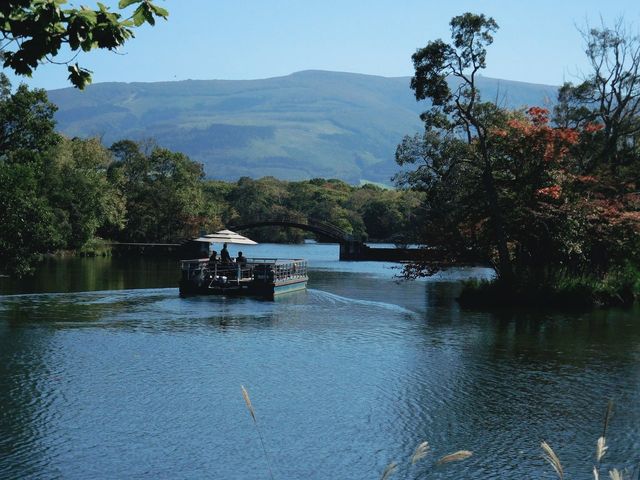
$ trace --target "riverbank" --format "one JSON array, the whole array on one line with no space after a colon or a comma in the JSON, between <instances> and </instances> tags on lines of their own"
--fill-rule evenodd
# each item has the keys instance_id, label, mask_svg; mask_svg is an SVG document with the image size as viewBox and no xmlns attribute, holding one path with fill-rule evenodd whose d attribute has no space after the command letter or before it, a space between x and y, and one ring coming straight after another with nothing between
<instances>
[{"instance_id":1,"label":"riverbank","mask_svg":"<svg viewBox=\"0 0 640 480\"><path fill-rule=\"evenodd\" d=\"M563 272L545 275L543 277L519 279L514 283L508 284L499 279L487 280L471 280L465 282L458 300L462 307L473 309L493 309L518 307L569 310L586 310L596 308L621 307L625 308L630 307L640 299L640 271L632 265L611 271L602 277L591 275L570 275Z\"/></svg>"}]
</instances>

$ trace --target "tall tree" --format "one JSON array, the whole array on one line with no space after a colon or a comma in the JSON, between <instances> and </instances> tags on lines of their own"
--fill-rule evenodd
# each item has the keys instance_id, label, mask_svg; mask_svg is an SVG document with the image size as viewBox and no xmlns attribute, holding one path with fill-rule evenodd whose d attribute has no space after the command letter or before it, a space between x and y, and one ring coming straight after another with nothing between
<instances>
[{"instance_id":1,"label":"tall tree","mask_svg":"<svg viewBox=\"0 0 640 480\"><path fill-rule=\"evenodd\" d=\"M573 127L597 124L602 128L594 138L594 146L591 150L590 160L585 166L592 169L602 162L613 168L635 161L639 158L640 122L638 118L640 111L640 36L629 33L622 22L618 22L613 28L608 28L603 25L599 28L591 28L582 33L586 46L586 55L591 69L577 85L566 83L560 89L558 98L559 102L556 108L556 120L563 125Z\"/></svg>"},{"instance_id":2,"label":"tall tree","mask_svg":"<svg viewBox=\"0 0 640 480\"><path fill-rule=\"evenodd\" d=\"M55 133L53 117L55 106L48 102L45 90L30 90L23 84L12 94L8 79L0 72L0 271L12 274L22 275L30 272L40 255L63 245L63 241L55 227L56 223L55 215L41 189L44 160L49 151L58 144L60 137Z\"/></svg>"},{"instance_id":3,"label":"tall tree","mask_svg":"<svg viewBox=\"0 0 640 480\"><path fill-rule=\"evenodd\" d=\"M498 197L495 174L495 161L490 148L490 132L502 115L494 104L481 102L476 80L478 73L486 67L486 49L493 41L493 34L499 27L492 18L465 12L450 21L452 42L448 44L441 40L431 41L412 56L416 73L410 83L417 100L431 99L432 108L420 115L425 124L425 133L422 137L406 138L399 147L396 158L400 165L415 162L420 155L425 161L421 168L432 173L431 181L448 176L448 171L467 169L470 175L480 175L481 201L486 204L488 216L493 232L493 242L497 252L498 262L496 269L500 277L509 280L513 272L507 241L503 208ZM423 153L417 154L416 149Z\"/></svg>"},{"instance_id":4,"label":"tall tree","mask_svg":"<svg viewBox=\"0 0 640 480\"><path fill-rule=\"evenodd\" d=\"M0 4L0 59L4 60L3 67L13 70L16 74L30 76L42 61L51 63L65 45L70 51L79 53L99 49L115 50L134 36L133 29L147 23L154 25L156 17L167 18L167 11L148 0L120 0L119 8L124 9L132 5L138 5L129 18L124 18L120 13L112 12L100 2L94 10L86 7L74 8L64 8L68 0L3 0ZM70 61L64 61L68 64L69 80L77 88L84 88L91 80L91 72Z\"/></svg>"}]
</instances>

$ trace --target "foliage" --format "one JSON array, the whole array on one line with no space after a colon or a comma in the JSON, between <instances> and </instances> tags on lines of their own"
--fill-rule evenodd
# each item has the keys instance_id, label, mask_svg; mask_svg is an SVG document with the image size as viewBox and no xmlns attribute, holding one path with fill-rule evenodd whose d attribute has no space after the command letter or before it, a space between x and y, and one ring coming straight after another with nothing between
<instances>
[{"instance_id":1,"label":"foliage","mask_svg":"<svg viewBox=\"0 0 640 480\"><path fill-rule=\"evenodd\" d=\"M38 180L36 171L31 165L19 164L10 164L4 161L0 161L0 226L0 272L5 272L20 276L32 272L35 262L39 259L41 254L53 250L62 246L62 241L55 227L55 215L45 199L38 194Z\"/></svg>"},{"instance_id":2,"label":"foliage","mask_svg":"<svg viewBox=\"0 0 640 480\"><path fill-rule=\"evenodd\" d=\"M192 161L185 155L160 148L152 144L140 144L127 140L113 144L110 149L116 160L110 167L108 174L111 182L122 191L126 201L127 216L125 229L120 232L110 231L111 235L121 241L140 242L170 242L198 235L200 229L215 226L215 216L207 210L203 195L202 180L204 176L202 165Z\"/></svg>"},{"instance_id":3,"label":"foliage","mask_svg":"<svg viewBox=\"0 0 640 480\"><path fill-rule=\"evenodd\" d=\"M0 218L0 271L20 276L32 272L38 259L44 254L60 249L79 249L101 229L107 226L121 228L124 215L124 203L117 187L108 182L106 171L111 161L111 156L98 140L65 139L55 132L53 117L56 107L49 102L44 90L30 90L22 84L13 94L6 78L1 74L2 92L0 99Z\"/></svg>"},{"instance_id":4,"label":"foliage","mask_svg":"<svg viewBox=\"0 0 640 480\"><path fill-rule=\"evenodd\" d=\"M11 93L11 86L8 79L4 74L0 73L0 160L11 164L38 161L41 157L42 153L56 145L60 137L55 131L55 124L53 117L57 107L48 101L46 91L39 89L31 90L25 85L20 85L15 93Z\"/></svg>"},{"instance_id":5,"label":"foliage","mask_svg":"<svg viewBox=\"0 0 640 480\"><path fill-rule=\"evenodd\" d=\"M130 18L124 19L120 13L112 12L103 4L98 3L97 9L91 9L83 6L79 8L64 8L67 0L4 0L0 5L0 56L4 61L3 67L13 70L16 74L30 76L42 61L52 62L64 46L72 52L87 52L94 49L102 49L115 50L134 36L132 28L147 23L154 26L156 17L167 18L168 14L166 10L155 5L149 0L120 0L118 8L123 9L138 4ZM69 80L73 85L81 89L91 82L91 72L76 63L68 66ZM70 64L72 60L64 63Z\"/></svg>"},{"instance_id":6,"label":"foliage","mask_svg":"<svg viewBox=\"0 0 640 480\"><path fill-rule=\"evenodd\" d=\"M622 21L618 21L612 29L603 25L599 28L589 28L582 33L586 46L585 52L592 71L584 77L579 84L566 83L559 89L556 119L562 125L575 127L581 126L598 125L598 130L582 153L582 166L589 171L604 163L614 168L638 161L637 147L640 131L640 122L638 118L640 111L640 36L628 34Z\"/></svg>"},{"instance_id":7,"label":"foliage","mask_svg":"<svg viewBox=\"0 0 640 480\"><path fill-rule=\"evenodd\" d=\"M124 225L125 211L125 204L122 192L108 181L106 171L112 161L109 151L101 145L98 139L70 139L63 138L47 159L43 179L46 189L46 195L56 214L57 220L57 228L60 232L66 248L75 249L83 247L96 233L101 228L122 229Z\"/></svg>"},{"instance_id":8,"label":"foliage","mask_svg":"<svg viewBox=\"0 0 640 480\"><path fill-rule=\"evenodd\" d=\"M451 19L452 44L448 44L440 40L430 42L412 56L415 72L411 85L417 100L431 99L432 109L420 115L426 127L423 136L406 137L395 155L400 166L421 161L420 168L412 174L396 178L401 185L419 186L431 194L428 203L429 214L442 220L435 230L448 238L459 250L461 242L459 229L444 225L450 223L447 203L454 201L460 205L480 204L491 232L491 244L496 249L498 258L497 271L500 276L510 278L513 274L505 229L504 206L500 204L496 183L496 157L491 150L490 133L505 115L494 104L481 102L476 80L477 73L486 66L486 47L493 42L492 34L498 27L492 18L468 13ZM454 219L461 221L467 214L466 207L454 212ZM450 185L451 180L458 184Z\"/></svg>"},{"instance_id":9,"label":"foliage","mask_svg":"<svg viewBox=\"0 0 640 480\"><path fill-rule=\"evenodd\" d=\"M566 121L552 124L547 109L535 107L514 112L480 100L474 82L476 72L485 66L485 46L490 42L495 23L481 15L465 14L452 20L453 45L433 41L413 56L417 72L412 83L417 98L431 97L434 107L423 115L425 134L405 138L398 147L396 157L399 164L418 168L403 171L396 177L399 184L425 193L425 222L422 243L438 248L452 261L472 257L492 261L498 277L492 286L494 292L521 291L524 296L553 288L566 292L593 291L596 304L610 292L631 291L624 282L616 284L614 274L625 264L640 265L640 200L637 171L628 130L624 141L604 144L602 136L608 127L594 113L579 121L570 121L594 107L592 99L580 104L576 97L556 111L556 121L563 115ZM441 265L418 262L407 266L404 276L413 277L434 273ZM628 125L637 124L637 117L627 101ZM627 71L623 84L630 88L639 80ZM478 299L486 292L477 287ZM561 92L561 97L568 92L566 85Z\"/></svg>"},{"instance_id":10,"label":"foliage","mask_svg":"<svg viewBox=\"0 0 640 480\"><path fill-rule=\"evenodd\" d=\"M55 226L56 222L55 213L42 193L41 183L42 169L45 153L57 144L59 137L54 131L54 124L52 118L55 107L47 101L46 93L42 90L31 91L25 86L19 87L15 93L11 93L11 87L7 78L0 73L0 206L0 226L0 270L21 275L32 271L33 265L42 253L60 247L63 243Z\"/></svg>"},{"instance_id":11,"label":"foliage","mask_svg":"<svg viewBox=\"0 0 640 480\"><path fill-rule=\"evenodd\" d=\"M367 184L361 187L352 186L340 180L317 178L305 181L289 182L269 177L256 180L244 177L234 183L215 181L204 182L208 203L217 204L223 224L239 224L262 220L282 219L299 221L318 220L332 224L359 238L369 238L377 240L410 242L416 239L412 234L416 209L420 203L421 193L386 189ZM310 233L299 230L263 227L248 233L259 241L301 242Z\"/></svg>"}]
</instances>

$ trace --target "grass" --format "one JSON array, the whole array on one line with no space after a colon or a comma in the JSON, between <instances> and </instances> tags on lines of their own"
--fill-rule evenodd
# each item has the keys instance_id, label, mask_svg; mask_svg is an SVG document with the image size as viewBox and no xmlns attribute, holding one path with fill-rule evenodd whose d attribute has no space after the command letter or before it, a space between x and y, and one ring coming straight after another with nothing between
<instances>
[{"instance_id":1,"label":"grass","mask_svg":"<svg viewBox=\"0 0 640 480\"><path fill-rule=\"evenodd\" d=\"M613 269L603 276L570 274L565 271L537 272L537 275L521 276L515 283L507 284L499 279L488 280L472 280L465 283L458 302L464 307L471 308L491 309L505 307L540 307L560 309L589 309L599 307L629 307L640 298L640 271L634 266L628 265L620 268Z\"/></svg>"}]
</instances>

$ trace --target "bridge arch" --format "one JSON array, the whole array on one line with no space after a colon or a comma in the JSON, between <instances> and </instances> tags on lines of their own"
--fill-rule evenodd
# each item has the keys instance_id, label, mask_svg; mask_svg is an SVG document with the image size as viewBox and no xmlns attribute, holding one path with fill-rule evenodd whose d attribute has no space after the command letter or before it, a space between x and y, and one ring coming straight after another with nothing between
<instances>
[{"instance_id":1,"label":"bridge arch","mask_svg":"<svg viewBox=\"0 0 640 480\"><path fill-rule=\"evenodd\" d=\"M278 226L292 228L296 228L314 233L325 237L335 241L341 244L355 241L353 236L340 228L328 223L316 220L309 219L308 221L289 219L268 219L264 220L259 220L251 222L235 224L228 228L235 231L240 231L252 228L268 226Z\"/></svg>"}]
</instances>

